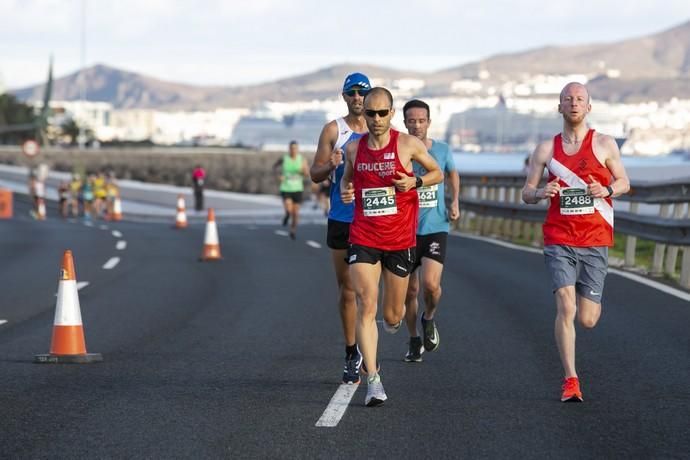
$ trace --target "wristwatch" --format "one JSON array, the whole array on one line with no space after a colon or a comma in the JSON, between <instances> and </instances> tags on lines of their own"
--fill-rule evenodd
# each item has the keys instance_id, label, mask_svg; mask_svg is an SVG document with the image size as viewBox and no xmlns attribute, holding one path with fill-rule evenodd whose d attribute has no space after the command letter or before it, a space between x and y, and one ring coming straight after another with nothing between
<instances>
[{"instance_id":1,"label":"wristwatch","mask_svg":"<svg viewBox=\"0 0 690 460\"><path fill-rule=\"evenodd\" d=\"M611 186L609 185L610 186L606 186L607 191L608 189L609 195L608 194L607 198L611 197L614 193L614 192Z\"/></svg>"},{"instance_id":2,"label":"wristwatch","mask_svg":"<svg viewBox=\"0 0 690 460\"><path fill-rule=\"evenodd\" d=\"M419 188L423 186L423 181L421 176L416 176L416 181L415 188Z\"/></svg>"}]
</instances>

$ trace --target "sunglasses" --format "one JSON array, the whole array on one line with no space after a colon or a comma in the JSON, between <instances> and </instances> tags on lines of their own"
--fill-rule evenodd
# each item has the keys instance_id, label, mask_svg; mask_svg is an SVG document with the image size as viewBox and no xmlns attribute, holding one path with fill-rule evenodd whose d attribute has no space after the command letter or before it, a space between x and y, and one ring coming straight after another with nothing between
<instances>
[{"instance_id":1,"label":"sunglasses","mask_svg":"<svg viewBox=\"0 0 690 460\"><path fill-rule=\"evenodd\" d=\"M365 97L369 92L369 90L357 89L354 89L346 91L343 93L349 97L353 97L358 94L363 97Z\"/></svg>"},{"instance_id":2,"label":"sunglasses","mask_svg":"<svg viewBox=\"0 0 690 460\"><path fill-rule=\"evenodd\" d=\"M390 109L372 110L368 109L364 111L364 112L367 117L374 118L377 113L379 117L382 118L386 117L390 113Z\"/></svg>"}]
</instances>

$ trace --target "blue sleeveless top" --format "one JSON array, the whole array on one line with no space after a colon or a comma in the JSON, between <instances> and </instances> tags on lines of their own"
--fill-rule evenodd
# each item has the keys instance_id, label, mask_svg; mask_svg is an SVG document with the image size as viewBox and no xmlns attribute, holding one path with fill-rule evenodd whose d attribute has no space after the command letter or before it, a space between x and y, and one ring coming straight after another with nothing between
<instances>
[{"instance_id":1,"label":"blue sleeveless top","mask_svg":"<svg viewBox=\"0 0 690 460\"><path fill-rule=\"evenodd\" d=\"M344 161L331 172L330 181L331 181L330 196L330 209L328 218L340 222L351 223L354 216L354 204L352 203L347 205L343 203L340 194L340 184L344 171L345 164ZM365 133L358 133L353 131L347 124L343 118L336 119L339 135L333 149L341 148L344 152L347 143L360 139Z\"/></svg>"}]
</instances>

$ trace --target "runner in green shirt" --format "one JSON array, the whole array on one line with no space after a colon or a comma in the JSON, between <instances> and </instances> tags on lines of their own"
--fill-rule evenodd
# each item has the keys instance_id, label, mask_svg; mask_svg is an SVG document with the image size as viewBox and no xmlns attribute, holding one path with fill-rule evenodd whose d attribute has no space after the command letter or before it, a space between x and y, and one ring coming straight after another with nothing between
<instances>
[{"instance_id":1,"label":"runner in green shirt","mask_svg":"<svg viewBox=\"0 0 690 460\"><path fill-rule=\"evenodd\" d=\"M274 164L274 173L280 169L279 179L280 183L280 190L283 201L285 212L285 216L283 220L283 226L287 225L288 221L291 221L290 232L290 236L293 241L296 237L296 229L298 222L299 209L303 198L304 184L304 178L309 176L309 171L307 163L305 159L299 152L299 146L297 141L292 140L289 145L289 154L285 155Z\"/></svg>"}]
</instances>

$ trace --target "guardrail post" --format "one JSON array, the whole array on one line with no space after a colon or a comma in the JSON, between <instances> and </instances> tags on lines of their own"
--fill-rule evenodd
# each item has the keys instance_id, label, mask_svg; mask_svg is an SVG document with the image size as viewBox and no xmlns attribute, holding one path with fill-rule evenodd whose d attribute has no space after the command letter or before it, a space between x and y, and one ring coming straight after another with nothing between
<instances>
[{"instance_id":1,"label":"guardrail post","mask_svg":"<svg viewBox=\"0 0 690 460\"><path fill-rule=\"evenodd\" d=\"M531 225L529 225L532 229L532 245L536 247L543 247L543 222L535 222ZM550 202L549 200L542 200L535 205L537 206L548 209Z\"/></svg>"},{"instance_id":2,"label":"guardrail post","mask_svg":"<svg viewBox=\"0 0 690 460\"><path fill-rule=\"evenodd\" d=\"M475 232L480 235L484 233L481 232L483 231L485 216L478 212L477 211L475 221ZM479 185L478 188L478 196L480 200L487 200L488 188L484 185Z\"/></svg>"},{"instance_id":3,"label":"guardrail post","mask_svg":"<svg viewBox=\"0 0 690 460\"><path fill-rule=\"evenodd\" d=\"M513 220L508 218L503 219L502 233L501 231L503 237L509 239L511 235ZM512 203L514 199L515 187L505 187L503 190L504 195L503 196L503 203Z\"/></svg>"},{"instance_id":4,"label":"guardrail post","mask_svg":"<svg viewBox=\"0 0 690 460\"><path fill-rule=\"evenodd\" d=\"M513 240L518 240L520 237L522 232L523 222L519 218L515 218L512 223L512 236L511 234ZM522 189L519 187L514 188L513 203L518 204L522 203Z\"/></svg>"},{"instance_id":5,"label":"guardrail post","mask_svg":"<svg viewBox=\"0 0 690 460\"><path fill-rule=\"evenodd\" d=\"M502 231L502 224L504 219L500 217L496 217L492 219L492 224L490 232L492 236L500 236ZM503 202L505 195L505 187L494 187L495 193L495 202L498 203Z\"/></svg>"},{"instance_id":6,"label":"guardrail post","mask_svg":"<svg viewBox=\"0 0 690 460\"><path fill-rule=\"evenodd\" d=\"M625 256L624 263L626 267L635 267L635 261L636 245L637 237L633 236L626 236L625 251ZM638 212L639 207L639 203L633 201L630 205L630 212L634 214Z\"/></svg>"},{"instance_id":7,"label":"guardrail post","mask_svg":"<svg viewBox=\"0 0 690 460\"><path fill-rule=\"evenodd\" d=\"M487 215L484 219L483 226L481 231L481 235L488 235L491 233L495 219L493 216ZM489 185L487 193L487 200L491 202L496 202L496 193L497 191L495 187Z\"/></svg>"},{"instance_id":8,"label":"guardrail post","mask_svg":"<svg viewBox=\"0 0 690 460\"><path fill-rule=\"evenodd\" d=\"M656 276L658 277L663 276L663 268L664 256L666 248L666 245L661 243L656 243L655 246L650 274L652 276ZM671 213L671 206L668 204L661 204L659 216L663 218L668 218Z\"/></svg>"},{"instance_id":9,"label":"guardrail post","mask_svg":"<svg viewBox=\"0 0 690 460\"><path fill-rule=\"evenodd\" d=\"M458 229L461 231L467 231L469 228L469 212L462 207L462 201L467 198L471 197L472 191L476 188L473 186L465 186L460 188L460 218L458 222Z\"/></svg>"},{"instance_id":10,"label":"guardrail post","mask_svg":"<svg viewBox=\"0 0 690 460\"><path fill-rule=\"evenodd\" d=\"M686 289L690 289L690 247L683 247L683 255L681 263L681 270L679 283L682 287Z\"/></svg>"},{"instance_id":11,"label":"guardrail post","mask_svg":"<svg viewBox=\"0 0 690 460\"><path fill-rule=\"evenodd\" d=\"M675 246L669 245L666 252L666 257L664 266L664 270L666 274L673 275L676 273L676 268L677 258L679 247ZM678 219L682 218L685 205L684 203L675 203L673 206L673 218Z\"/></svg>"}]
</instances>

